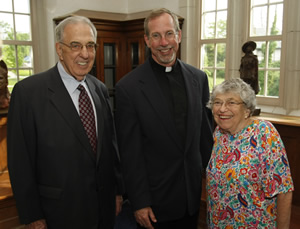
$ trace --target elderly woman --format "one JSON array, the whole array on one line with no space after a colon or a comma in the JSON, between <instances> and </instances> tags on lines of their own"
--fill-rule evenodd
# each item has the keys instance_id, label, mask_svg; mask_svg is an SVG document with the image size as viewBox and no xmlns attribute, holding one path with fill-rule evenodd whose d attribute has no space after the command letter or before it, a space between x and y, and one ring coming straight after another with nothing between
<instances>
[{"instance_id":1,"label":"elderly woman","mask_svg":"<svg viewBox=\"0 0 300 229\"><path fill-rule=\"evenodd\" d=\"M253 89L241 79L233 79L225 81L214 88L208 106L212 110L215 121L217 125L214 134L214 145L212 155L207 168L207 194L208 228L289 228L289 224L291 211L292 191L294 190L289 164L284 146L279 134L273 125L269 122L256 119L251 117L256 105L256 98Z\"/></svg>"}]
</instances>

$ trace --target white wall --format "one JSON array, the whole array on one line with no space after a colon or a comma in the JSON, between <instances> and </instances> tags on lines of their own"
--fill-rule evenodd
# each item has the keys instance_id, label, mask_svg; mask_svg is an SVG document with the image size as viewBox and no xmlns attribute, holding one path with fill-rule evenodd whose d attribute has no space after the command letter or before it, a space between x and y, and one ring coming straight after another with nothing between
<instances>
[{"instance_id":1,"label":"white wall","mask_svg":"<svg viewBox=\"0 0 300 229\"><path fill-rule=\"evenodd\" d=\"M63 0L65 1L57 0L32 0L33 6L33 12L37 15L33 19L34 29L36 33L34 37L34 42L38 44L37 53L35 53L35 72L41 72L51 67L57 62L57 57L55 52L54 25L53 19L59 17L67 15L81 9L87 10L120 13L133 13L150 10L155 8L166 7L182 17L186 18L190 9L194 7L196 2L200 0L145 0L91 0L85 1ZM186 20L184 22L182 45L182 50L186 50L186 51L182 51L182 59L186 60L188 48L188 41L186 28L190 28L191 32L195 30L187 25L187 21L194 23L194 20ZM192 56L196 56L195 48L191 48L195 54L189 52L190 59L194 61L197 60ZM191 42L195 44L198 42Z\"/></svg>"}]
</instances>

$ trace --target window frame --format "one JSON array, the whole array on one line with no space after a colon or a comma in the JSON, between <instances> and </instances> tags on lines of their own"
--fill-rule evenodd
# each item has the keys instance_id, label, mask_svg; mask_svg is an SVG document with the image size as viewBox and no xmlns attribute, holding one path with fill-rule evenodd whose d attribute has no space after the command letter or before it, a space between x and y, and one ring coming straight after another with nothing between
<instances>
[{"instance_id":1,"label":"window frame","mask_svg":"<svg viewBox=\"0 0 300 229\"><path fill-rule=\"evenodd\" d=\"M227 11L227 27L226 38L221 40L225 41L226 47L225 74L225 79L233 78L240 76L239 71L240 63L241 59L244 54L241 49L243 44L249 40L258 41L265 41L265 38L267 37L269 41L272 40L281 41L280 73L279 88L279 92L278 97L268 97L257 95L257 104L264 106L282 106L284 101L284 90L286 90L284 85L285 81L285 75L286 68L285 64L286 52L286 30L287 25L285 24L287 15L286 8L286 0L283 0L283 11L282 34L274 36L265 36L250 37L251 4L251 0L240 1L228 0ZM198 65L201 70L203 68L202 57L202 46L209 42L213 42L217 43L220 42L220 39L202 39L202 5L200 2L198 5L198 10L200 22L198 37ZM233 25L232 22L236 20L241 20L237 24ZM238 40L241 44L234 43L230 40ZM239 37L234 37L235 33L239 33ZM237 12L241 12L235 15L233 14Z\"/></svg>"},{"instance_id":2,"label":"window frame","mask_svg":"<svg viewBox=\"0 0 300 229\"><path fill-rule=\"evenodd\" d=\"M7 11L0 11L1 12L8 13L6 12L13 14L14 35L15 38L16 36L16 29L15 31L16 26L15 15L28 15L30 18L30 24L31 40L27 41L17 40L1 40L3 46L4 45L9 45L14 46L15 58L16 62L16 66L12 68L8 66L8 71L15 71L14 75L15 74L17 78L16 83L22 80L22 79L34 74L35 70L35 56L36 50L35 52L34 37L35 37L33 29L34 27L33 23L34 19L33 6L35 0L29 0L29 4L30 4L29 8L30 12L29 13L25 13L15 12L14 6L11 12ZM30 46L31 48L32 55L31 66L27 67L21 66L19 66L18 59L19 59L18 55L18 46ZM20 70L27 70L31 73L27 76L22 78L20 75ZM15 84L11 85L9 83L8 88L11 92ZM12 0L13 5L14 4L14 0ZM1 57L2 59L3 57L3 53Z\"/></svg>"}]
</instances>

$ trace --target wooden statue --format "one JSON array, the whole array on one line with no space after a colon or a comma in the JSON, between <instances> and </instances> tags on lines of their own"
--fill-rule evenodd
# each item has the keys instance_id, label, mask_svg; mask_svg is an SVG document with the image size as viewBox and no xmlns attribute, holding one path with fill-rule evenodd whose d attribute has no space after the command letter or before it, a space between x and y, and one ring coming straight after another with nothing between
<instances>
[{"instance_id":1,"label":"wooden statue","mask_svg":"<svg viewBox=\"0 0 300 229\"><path fill-rule=\"evenodd\" d=\"M258 94L259 90L258 75L258 61L257 56L253 54L253 52L256 48L256 43L253 41L247 41L242 47L242 51L246 54L242 57L241 61L240 70L239 68L240 74L240 78L246 82L247 83L251 85L251 86L255 92L255 94Z\"/></svg>"},{"instance_id":2,"label":"wooden statue","mask_svg":"<svg viewBox=\"0 0 300 229\"><path fill-rule=\"evenodd\" d=\"M10 100L10 93L7 86L8 86L8 70L6 65L4 61L2 59L0 62L0 109L4 109L8 108Z\"/></svg>"}]
</instances>

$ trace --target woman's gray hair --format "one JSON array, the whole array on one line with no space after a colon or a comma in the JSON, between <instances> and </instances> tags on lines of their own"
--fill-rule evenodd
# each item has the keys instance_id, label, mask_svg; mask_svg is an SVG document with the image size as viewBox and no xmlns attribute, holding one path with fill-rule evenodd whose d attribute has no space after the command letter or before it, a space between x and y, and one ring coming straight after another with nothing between
<instances>
[{"instance_id":1,"label":"woman's gray hair","mask_svg":"<svg viewBox=\"0 0 300 229\"><path fill-rule=\"evenodd\" d=\"M94 42L96 42L97 38L97 31L94 25L88 18L81 16L71 16L66 18L57 25L55 29L56 37L56 42L61 42L63 41L64 31L65 27L70 24L72 24L83 23L88 25L91 27L94 37Z\"/></svg>"},{"instance_id":2,"label":"woman's gray hair","mask_svg":"<svg viewBox=\"0 0 300 229\"><path fill-rule=\"evenodd\" d=\"M178 19L177 15L172 12L169 10L165 8L159 8L161 9L154 10L145 18L144 23L144 32L149 39L150 34L149 33L149 29L148 25L149 21L160 16L165 13L170 15L172 17L174 24L174 28L176 33L180 31L180 28Z\"/></svg>"},{"instance_id":3,"label":"woman's gray hair","mask_svg":"<svg viewBox=\"0 0 300 229\"><path fill-rule=\"evenodd\" d=\"M250 110L250 116L252 115L255 109L256 105L256 96L254 91L251 86L239 78L235 78L233 79L225 80L220 84L215 86L212 91L210 98L210 99L207 104L208 108L212 109L212 105L215 99L218 94L233 93L239 95L241 99L244 103L246 108Z\"/></svg>"}]
</instances>

